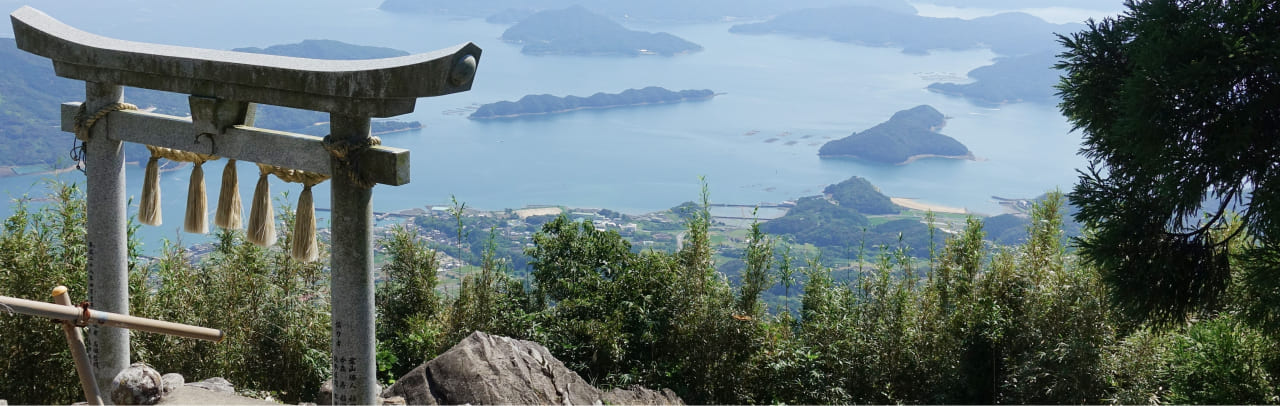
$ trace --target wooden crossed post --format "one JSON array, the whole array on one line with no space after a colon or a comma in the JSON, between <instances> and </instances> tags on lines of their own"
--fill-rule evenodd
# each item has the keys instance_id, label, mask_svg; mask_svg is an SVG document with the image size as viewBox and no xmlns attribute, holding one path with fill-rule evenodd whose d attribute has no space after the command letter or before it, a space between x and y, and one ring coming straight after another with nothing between
<instances>
[{"instance_id":1,"label":"wooden crossed post","mask_svg":"<svg viewBox=\"0 0 1280 406\"><path fill-rule=\"evenodd\" d=\"M52 290L53 304L3 296L0 296L0 313L11 312L48 318L61 322L67 339L87 403L91 405L100 405L104 403L98 383L94 378L95 371L91 368L84 342L78 327L94 325L144 331L219 342L224 338L223 332L219 330L107 312L91 309L87 301L78 306L73 304L64 286L58 286Z\"/></svg>"},{"instance_id":2,"label":"wooden crossed post","mask_svg":"<svg viewBox=\"0 0 1280 406\"><path fill-rule=\"evenodd\" d=\"M131 42L103 37L72 28L31 7L24 7L10 14L17 46L25 51L51 59L57 76L86 81L86 101L62 105L62 128L69 132L76 128L78 111L105 113L87 133L86 152L89 296L92 303L103 311L128 314L125 175L122 142L127 141L290 168L331 176L332 232L332 349L335 403L374 404L376 399L371 184L401 185L409 182L409 151L370 144L370 117L387 117L413 112L417 98L443 95L470 90L481 50L471 42L428 53L374 60L330 61ZM262 129L251 126L255 102L330 113L331 135L323 138ZM190 95L191 119L136 111L112 111L112 105L123 102L122 85ZM130 364L127 330L93 328L90 351L101 386ZM356 145L345 154L334 150L335 145ZM213 137L214 143L200 142L201 136Z\"/></svg>"}]
</instances>

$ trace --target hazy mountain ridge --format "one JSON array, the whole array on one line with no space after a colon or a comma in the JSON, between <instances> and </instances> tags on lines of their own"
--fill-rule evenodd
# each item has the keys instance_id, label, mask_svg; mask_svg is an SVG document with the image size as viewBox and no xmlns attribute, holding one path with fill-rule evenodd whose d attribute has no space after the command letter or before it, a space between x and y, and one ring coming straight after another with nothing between
<instances>
[{"instance_id":1,"label":"hazy mountain ridge","mask_svg":"<svg viewBox=\"0 0 1280 406\"><path fill-rule=\"evenodd\" d=\"M378 8L389 12L442 14L475 17L487 17L513 9L545 10L562 8L580 4L592 11L615 19L670 22L707 22L766 18L795 9L847 5L862 5L878 7L900 13L915 14L916 10L907 2L900 0L793 0L789 1L761 0L701 0L697 1L667 0L637 1L607 0L587 2L572 0L478 0L467 2L432 0L385 0Z\"/></svg>"},{"instance_id":2,"label":"hazy mountain ridge","mask_svg":"<svg viewBox=\"0 0 1280 406\"><path fill-rule=\"evenodd\" d=\"M1119 2L1112 0L1074 0L1067 2L1060 0L930 0L929 3L941 6L964 8L1016 9L1027 8L1067 7L1084 8L1093 8L1104 10L1119 9Z\"/></svg>"},{"instance_id":3,"label":"hazy mountain ridge","mask_svg":"<svg viewBox=\"0 0 1280 406\"><path fill-rule=\"evenodd\" d=\"M1028 14L1015 12L971 19L927 17L890 11L875 7L848 6L842 7L805 9L786 13L764 22L734 25L729 31L742 34L768 34L772 33L827 38L835 41L882 47L902 47L903 51L912 54L924 54L933 49L961 50L987 48L1003 55L1019 55L1043 50L1056 44L1053 33L1075 31L1083 27L1078 24L1053 24Z\"/></svg>"}]
</instances>

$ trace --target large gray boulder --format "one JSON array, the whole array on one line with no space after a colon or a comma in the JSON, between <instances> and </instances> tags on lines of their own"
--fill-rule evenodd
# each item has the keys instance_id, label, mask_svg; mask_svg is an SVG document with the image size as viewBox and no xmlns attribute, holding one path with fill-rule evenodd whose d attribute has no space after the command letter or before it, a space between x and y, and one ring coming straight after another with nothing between
<instances>
[{"instance_id":1,"label":"large gray boulder","mask_svg":"<svg viewBox=\"0 0 1280 406\"><path fill-rule=\"evenodd\" d=\"M382 394L384 398L397 396L414 405L493 404L583 405L608 403L613 404L684 404L671 390L658 391L629 389L603 392L589 384L551 355L547 349L538 343L475 332L444 353L404 375Z\"/></svg>"}]
</instances>

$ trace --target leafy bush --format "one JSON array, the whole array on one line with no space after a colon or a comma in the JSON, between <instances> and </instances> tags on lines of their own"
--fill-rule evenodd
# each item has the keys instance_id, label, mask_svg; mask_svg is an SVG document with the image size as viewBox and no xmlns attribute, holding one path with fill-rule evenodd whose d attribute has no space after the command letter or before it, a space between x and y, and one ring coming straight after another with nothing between
<instances>
[{"instance_id":1,"label":"leafy bush","mask_svg":"<svg viewBox=\"0 0 1280 406\"><path fill-rule=\"evenodd\" d=\"M1269 373L1267 366L1268 361L1274 362L1276 355L1275 343L1266 339L1255 330L1242 324L1228 316L1224 316L1194 324L1188 327L1186 333L1173 337L1169 350L1169 402L1181 404L1257 404L1277 402L1276 378Z\"/></svg>"}]
</instances>

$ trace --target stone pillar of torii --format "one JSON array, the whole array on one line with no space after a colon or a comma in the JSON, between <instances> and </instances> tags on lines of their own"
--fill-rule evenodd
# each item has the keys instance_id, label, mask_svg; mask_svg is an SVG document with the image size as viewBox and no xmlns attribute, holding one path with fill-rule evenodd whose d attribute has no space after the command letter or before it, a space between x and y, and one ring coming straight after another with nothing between
<instances>
[{"instance_id":1,"label":"stone pillar of torii","mask_svg":"<svg viewBox=\"0 0 1280 406\"><path fill-rule=\"evenodd\" d=\"M409 151L371 143L371 117L388 117L413 112L417 98L443 95L470 90L482 50L468 43L428 53L374 60L320 60L183 47L118 40L87 33L66 25L33 8L24 7L10 14L17 46L24 51L51 59L56 75L86 82L86 101L62 104L62 127L66 132L85 126L85 115L100 116L84 129L86 188L89 299L95 308L110 312L128 314L127 219L123 142L132 142L179 151L193 152L331 176L332 255L331 260L333 401L338 404L375 404L377 394L374 328L374 295L371 198L373 184L402 185L409 182ZM323 138L252 127L254 104L276 105L330 113L331 135ZM128 330L94 326L89 350L100 386L109 387L112 378L131 363ZM124 85L190 95L192 117L186 118L121 109Z\"/></svg>"}]
</instances>

